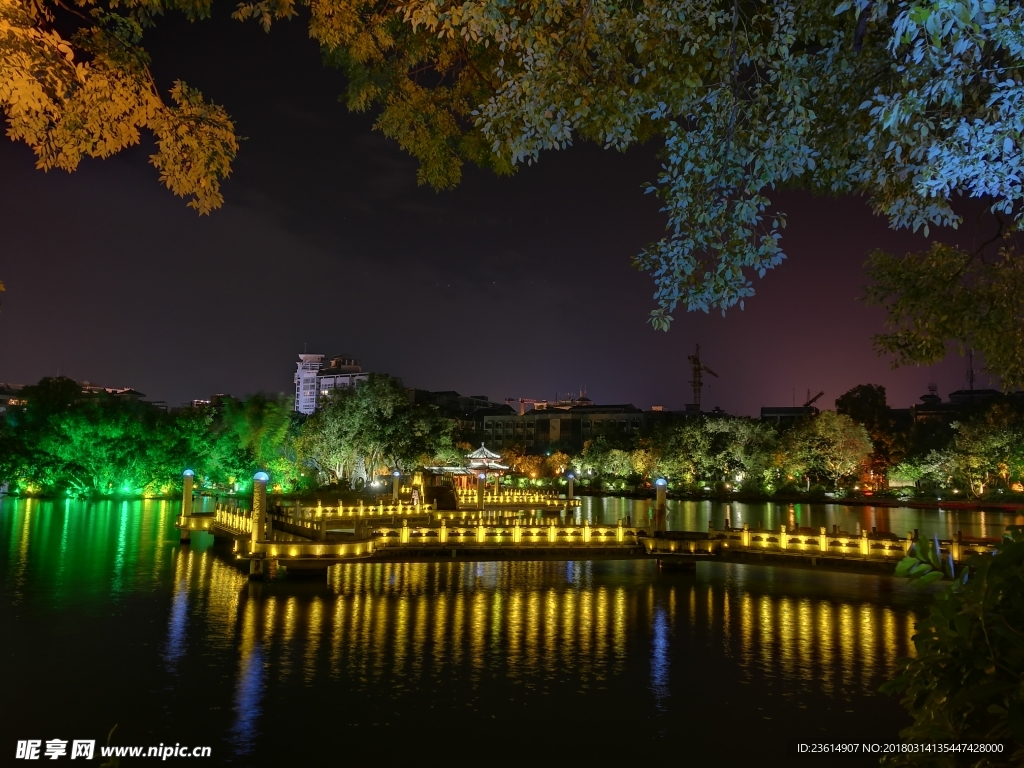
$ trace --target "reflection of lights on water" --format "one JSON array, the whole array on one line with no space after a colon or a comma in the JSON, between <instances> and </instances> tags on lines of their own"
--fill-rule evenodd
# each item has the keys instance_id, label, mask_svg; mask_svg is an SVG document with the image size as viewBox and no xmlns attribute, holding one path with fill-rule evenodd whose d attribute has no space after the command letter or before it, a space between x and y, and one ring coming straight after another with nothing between
<instances>
[{"instance_id":1,"label":"reflection of lights on water","mask_svg":"<svg viewBox=\"0 0 1024 768\"><path fill-rule=\"evenodd\" d=\"M168 666L168 671L174 673L177 663L184 654L186 649L186 634L188 623L188 588L185 578L182 576L177 579L172 604L168 626L168 636L163 657ZM179 554L179 561L187 555Z\"/></svg>"},{"instance_id":2,"label":"reflection of lights on water","mask_svg":"<svg viewBox=\"0 0 1024 768\"><path fill-rule=\"evenodd\" d=\"M661 606L655 609L652 630L651 661L651 687L655 697L655 702L658 709L663 710L662 700L669 696L669 625L666 611Z\"/></svg>"}]
</instances>

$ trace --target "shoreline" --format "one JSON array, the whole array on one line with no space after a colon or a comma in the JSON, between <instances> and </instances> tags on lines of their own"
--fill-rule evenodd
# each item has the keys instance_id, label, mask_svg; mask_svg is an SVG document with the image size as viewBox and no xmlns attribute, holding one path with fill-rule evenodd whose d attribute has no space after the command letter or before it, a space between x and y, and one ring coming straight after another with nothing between
<instances>
[{"instance_id":1,"label":"shoreline","mask_svg":"<svg viewBox=\"0 0 1024 768\"><path fill-rule=\"evenodd\" d=\"M738 495L729 497L676 495L668 494L667 498L678 501L704 501L728 503L737 502L748 504L772 503L782 506L797 504L817 504L821 505L834 504L853 506L902 507L921 509L936 509L1013 512L1024 512L1024 499L1004 502L999 501L937 500L911 499L903 500L886 497L873 497L811 498L796 496L774 497L751 497ZM613 498L626 498L640 500L653 500L655 494L590 492L576 492L574 497Z\"/></svg>"}]
</instances>

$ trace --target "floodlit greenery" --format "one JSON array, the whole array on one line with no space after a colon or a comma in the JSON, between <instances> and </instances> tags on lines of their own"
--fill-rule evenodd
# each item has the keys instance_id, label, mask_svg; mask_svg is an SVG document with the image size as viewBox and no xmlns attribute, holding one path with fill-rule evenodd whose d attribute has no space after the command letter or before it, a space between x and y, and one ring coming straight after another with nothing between
<instances>
[{"instance_id":1,"label":"floodlit greenery","mask_svg":"<svg viewBox=\"0 0 1024 768\"><path fill-rule=\"evenodd\" d=\"M967 496L989 496L1021 490L1024 477L1024 416L1018 403L1002 401L968 415L951 425L948 440L943 444L909 457L893 468L893 476L916 482L934 493L961 493Z\"/></svg>"},{"instance_id":2,"label":"floodlit greenery","mask_svg":"<svg viewBox=\"0 0 1024 768\"><path fill-rule=\"evenodd\" d=\"M256 471L270 472L273 491L290 493L325 485L353 488L396 469L406 473L420 466L457 466L475 445L458 441L454 421L444 418L435 406L413 405L398 380L373 374L363 385L330 393L310 418L293 413L291 398L255 396L245 400L226 399L219 407L168 412L108 394L83 395L78 384L66 378L46 379L22 392L28 406L11 408L0 422L0 482L29 493L164 495L179 489L184 467L196 471L198 488L246 492ZM710 417L668 419L649 434L629 434L612 429L587 441L576 456L555 444L540 456L517 444L497 449L519 478L504 481L549 484L573 471L579 490L644 490L656 477L667 477L672 493L740 493L751 495L844 492L862 487L885 493L887 481L901 481L909 487L888 491L900 495L1001 498L1024 491L1024 403L1011 396L966 409L953 424L931 421L900 423L886 406L884 387L860 385L836 400L838 412L826 411L780 426L750 418Z\"/></svg>"},{"instance_id":3,"label":"floodlit greenery","mask_svg":"<svg viewBox=\"0 0 1024 768\"><path fill-rule=\"evenodd\" d=\"M960 195L982 198L1019 229L1024 158L1024 8L1015 0L817 0L770 2L727 0L528 0L397 0L256 0L239 3L234 16L269 27L303 12L328 64L343 69L348 79L346 101L352 110L378 109L377 127L420 161L419 180L440 189L457 184L466 161L504 173L584 139L619 151L649 138L662 142L664 165L648 188L662 200L668 235L639 252L634 262L655 280L653 326L667 329L677 306L696 311L740 305L754 293L752 279L782 263L785 216L769 198L778 186L861 195L895 227L923 228L960 223L950 202ZM139 141L142 129L157 136L153 160L165 184L203 213L222 204L219 185L238 149L233 126L225 111L182 82L162 95L151 78L141 32L169 11L197 20L211 14L211 0L81 0L73 10L55 0L0 0L0 104L9 118L9 135L32 146L40 167L74 169L83 157L105 157ZM877 341L901 362L933 360L948 339L984 350L988 366L1008 384L1020 383L1019 343L1021 316L994 273L1017 275L1010 260L956 271L944 294L961 287L970 323L942 315L943 302L920 292L919 260L874 260L872 297L888 306L895 331Z\"/></svg>"},{"instance_id":4,"label":"floodlit greenery","mask_svg":"<svg viewBox=\"0 0 1024 768\"><path fill-rule=\"evenodd\" d=\"M397 380L372 373L367 381L354 388L333 390L320 407L303 425L296 446L299 460L314 469L322 482L365 481L381 470L406 472L420 465L449 466L461 463L461 456L453 443L454 423L441 417L434 406L412 405L405 390Z\"/></svg>"},{"instance_id":5,"label":"floodlit greenery","mask_svg":"<svg viewBox=\"0 0 1024 768\"><path fill-rule=\"evenodd\" d=\"M667 477L674 492L692 493L704 490L733 490L762 495L782 489L795 491L798 483L806 488L812 484L825 483L834 488L857 481L868 463L872 448L864 427L847 417L827 411L800 421L781 433L772 424L753 419L729 417L684 419L677 423L664 425L649 436L605 435L589 440L573 463L585 487L592 485L612 490L646 486L653 476Z\"/></svg>"},{"instance_id":6,"label":"floodlit greenery","mask_svg":"<svg viewBox=\"0 0 1024 768\"><path fill-rule=\"evenodd\" d=\"M193 411L173 417L146 404L100 395L83 398L79 384L66 378L46 379L34 386L25 388L20 395L30 403L25 407L10 409L0 428L0 481L8 481L17 489L35 492L67 492L73 494L163 494L180 485L182 469L210 455L210 414Z\"/></svg>"},{"instance_id":7,"label":"floodlit greenery","mask_svg":"<svg viewBox=\"0 0 1024 768\"><path fill-rule=\"evenodd\" d=\"M171 414L147 404L101 393L84 396L78 383L66 378L45 379L19 393L28 405L11 408L0 423L0 483L9 482L15 490L31 493L82 495L164 495L180 490L183 469L194 469L198 489L248 492L255 471L268 471L273 491L290 493L330 482L368 480L373 475L399 468L404 471L425 463L453 464L460 458L452 441L453 425L429 406L412 406L399 382L382 376L372 376L368 382L352 390L339 390L315 416L305 419L293 412L291 398L255 396L243 401L227 398L219 408L187 409Z\"/></svg>"},{"instance_id":8,"label":"floodlit greenery","mask_svg":"<svg viewBox=\"0 0 1024 768\"><path fill-rule=\"evenodd\" d=\"M779 426L753 419L732 417L678 419L665 423L647 435L632 435L611 431L587 441L572 463L582 488L610 491L644 489L656 477L666 477L675 493L736 492L752 495L817 493L858 489L907 497L1007 498L1024 490L1024 402L1011 396L964 408L955 422L923 419L913 423L906 412L900 417L887 406L884 386L858 385L836 400L837 412L826 411ZM554 474L541 457L530 457L520 448L502 449L513 468L527 476L549 477ZM889 480L904 486L887 490Z\"/></svg>"}]
</instances>

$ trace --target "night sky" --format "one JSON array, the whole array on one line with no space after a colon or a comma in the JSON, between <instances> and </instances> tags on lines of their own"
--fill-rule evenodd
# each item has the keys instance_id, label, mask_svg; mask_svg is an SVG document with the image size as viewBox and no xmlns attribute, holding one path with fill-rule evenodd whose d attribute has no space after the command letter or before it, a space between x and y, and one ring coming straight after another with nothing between
<instances>
[{"instance_id":1,"label":"night sky","mask_svg":"<svg viewBox=\"0 0 1024 768\"><path fill-rule=\"evenodd\" d=\"M824 389L823 407L857 383L884 384L892 406L910 406L934 380L942 395L965 386L966 361L953 352L941 366L895 370L871 348L870 336L882 330L882 313L855 300L863 286L862 263L874 246L902 252L927 248L925 237L891 230L860 198L825 199L793 191L769 194L790 217L783 242L789 260L755 285L758 295L726 316L676 312L672 332L656 332L645 322L652 304L653 282L630 266L633 255L665 231L657 200L642 188L658 174L657 145L640 146L622 154L587 145L543 155L540 163L505 179L467 166L461 187L442 194L416 184L416 162L372 128L372 114L353 115L336 99L345 86L340 73L325 69L301 21L280 24L267 36L256 25L230 21L224 5L215 20L192 25L170 17L146 37L158 82L166 88L178 76L228 108L244 141L225 191L226 207L202 219L160 185L145 144L105 161L87 161L74 173L36 171L29 148L0 139L0 275L7 287L0 316L0 382L24 384L58 373L108 386L131 386L171 405L216 393L289 392L297 353L352 354L369 370L400 376L408 386L504 397L550 398L584 386L593 401L679 408L691 400L686 356L700 342L704 361L720 375L705 392L704 405L753 416L762 405L789 405ZM974 215L960 231L940 233L949 242L975 246L993 233L994 223Z\"/></svg>"}]
</instances>

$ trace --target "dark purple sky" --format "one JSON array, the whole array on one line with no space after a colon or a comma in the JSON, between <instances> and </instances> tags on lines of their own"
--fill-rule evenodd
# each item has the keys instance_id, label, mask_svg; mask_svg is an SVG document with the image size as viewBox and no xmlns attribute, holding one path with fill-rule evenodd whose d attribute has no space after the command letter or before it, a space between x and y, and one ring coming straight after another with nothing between
<instances>
[{"instance_id":1,"label":"dark purple sky","mask_svg":"<svg viewBox=\"0 0 1024 768\"><path fill-rule=\"evenodd\" d=\"M746 415L824 390L823 406L859 382L885 384L891 405L908 406L935 380L942 395L965 385L966 361L955 354L936 367L893 370L871 350L870 336L882 330L881 313L855 300L863 284L862 263L874 246L901 252L927 247L924 236L894 232L858 198L825 199L788 191L773 195L789 219L783 243L789 259L755 285L758 295L728 316L678 313L672 332L655 332L646 322L654 285L629 265L634 254L665 230L657 200L641 191L659 169L653 145L620 154L587 145L549 154L509 179L468 168L460 188L441 194L415 184L415 162L371 127L371 115L352 115L336 100L344 86L340 74L324 69L300 22L279 25L268 37L254 25L222 20L191 25L169 19L149 38L161 84L180 77L229 109L244 140L222 209L202 219L160 185L144 145L105 161L86 161L75 174L38 172L27 147L0 139L0 276L7 284L0 321L0 382L27 383L58 373L111 386L131 386L172 405L216 392L289 391L297 352L352 353L367 369L401 376L409 386L491 396L547 398L585 385L595 402L679 408L691 400L686 356L700 342L704 361L717 372L703 403ZM973 223L943 238L969 246L983 240L994 226Z\"/></svg>"}]
</instances>

